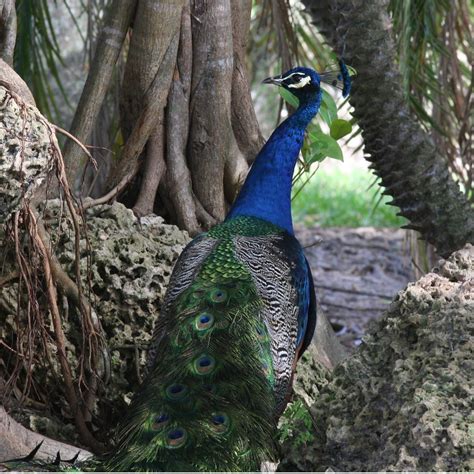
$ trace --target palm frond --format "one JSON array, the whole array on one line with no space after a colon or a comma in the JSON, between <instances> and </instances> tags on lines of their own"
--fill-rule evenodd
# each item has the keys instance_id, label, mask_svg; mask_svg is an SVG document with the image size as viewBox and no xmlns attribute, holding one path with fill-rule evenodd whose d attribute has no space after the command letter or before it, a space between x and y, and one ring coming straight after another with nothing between
<instances>
[{"instance_id":1,"label":"palm frond","mask_svg":"<svg viewBox=\"0 0 474 474\"><path fill-rule=\"evenodd\" d=\"M14 67L17 73L23 78L30 88L35 98L39 109L49 118L55 120L59 119L58 99L54 94L50 83L51 79L56 83L63 101L69 106L68 97L58 67L64 65L61 53L61 49L53 23L50 11L51 3L46 0L17 0L16 5L18 31L14 59ZM79 27L67 0L62 0L79 31Z\"/></svg>"},{"instance_id":2,"label":"palm frond","mask_svg":"<svg viewBox=\"0 0 474 474\"><path fill-rule=\"evenodd\" d=\"M397 41L398 57L406 96L412 110L427 130L431 132L436 146L447 158L451 169L467 195L473 200L473 168L472 157L474 138L474 119L470 111L474 105L472 90L474 82L473 27L473 9L467 0L390 0L390 9Z\"/></svg>"}]
</instances>

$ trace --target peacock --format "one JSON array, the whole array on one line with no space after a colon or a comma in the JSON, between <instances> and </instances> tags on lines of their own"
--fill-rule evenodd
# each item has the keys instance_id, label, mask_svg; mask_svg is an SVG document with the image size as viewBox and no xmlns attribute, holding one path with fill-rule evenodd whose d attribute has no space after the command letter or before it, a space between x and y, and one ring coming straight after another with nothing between
<instances>
[{"instance_id":1,"label":"peacock","mask_svg":"<svg viewBox=\"0 0 474 474\"><path fill-rule=\"evenodd\" d=\"M162 312L156 326L150 351L148 377L135 397L121 430L120 441L106 463L106 468L121 471L258 471L262 461L274 459L276 451L275 437L276 425L291 395L292 381L297 361L311 341L316 325L316 303L311 270L293 230L291 211L292 178L307 126L319 110L322 98L321 80L341 88L345 97L350 91L350 76L342 60L338 71L319 74L310 68L296 67L279 76L265 79L263 83L284 87L299 99L298 109L276 129L258 155L225 221L195 238L181 254L172 273Z\"/></svg>"},{"instance_id":2,"label":"peacock","mask_svg":"<svg viewBox=\"0 0 474 474\"><path fill-rule=\"evenodd\" d=\"M275 439L277 422L291 396L292 381L297 361L310 343L316 326L316 302L311 271L300 244L294 234L291 212L292 177L308 124L318 112L322 101L321 81L341 88L345 97L350 91L350 76L342 61L338 71L319 74L310 68L296 67L281 75L265 79L263 83L283 87L299 99L298 109L276 129L258 154L244 184L224 222L195 238L182 252L173 271L161 313L156 325L149 353L147 377L134 397L119 431L118 443L101 465L101 470L126 471L258 471L262 461L275 459L277 450Z\"/></svg>"}]
</instances>

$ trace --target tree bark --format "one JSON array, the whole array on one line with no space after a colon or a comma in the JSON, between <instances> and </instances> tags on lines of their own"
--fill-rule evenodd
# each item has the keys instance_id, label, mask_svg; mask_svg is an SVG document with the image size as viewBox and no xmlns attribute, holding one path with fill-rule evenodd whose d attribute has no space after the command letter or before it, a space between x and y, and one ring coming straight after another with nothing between
<instances>
[{"instance_id":1,"label":"tree bark","mask_svg":"<svg viewBox=\"0 0 474 474\"><path fill-rule=\"evenodd\" d=\"M20 76L2 59L0 59L0 82L4 84L10 90L17 94L27 103L34 106L36 105L34 98L31 92L26 84Z\"/></svg>"},{"instance_id":2,"label":"tree bark","mask_svg":"<svg viewBox=\"0 0 474 474\"><path fill-rule=\"evenodd\" d=\"M8 65L13 66L13 58L16 39L17 26L15 4L15 0L0 0L0 58L5 61Z\"/></svg>"},{"instance_id":3,"label":"tree bark","mask_svg":"<svg viewBox=\"0 0 474 474\"><path fill-rule=\"evenodd\" d=\"M70 130L71 134L78 138L81 142L86 143L99 113L111 80L114 67L119 55L135 9L136 0L114 0L110 7L103 29L97 43L97 48L91 66ZM66 165L68 179L72 187L83 164L84 151L73 141L68 139L64 147L64 158Z\"/></svg>"},{"instance_id":4,"label":"tree bark","mask_svg":"<svg viewBox=\"0 0 474 474\"><path fill-rule=\"evenodd\" d=\"M33 450L39 443L43 443L38 453L37 458L49 461L54 458L59 451L62 459L69 459L75 456L78 452L79 448L46 437L42 435L27 429L17 422L0 406L0 437L2 440L0 447L0 461L8 459L23 457ZM78 461L84 461L92 457L92 453L80 448Z\"/></svg>"},{"instance_id":5,"label":"tree bark","mask_svg":"<svg viewBox=\"0 0 474 474\"><path fill-rule=\"evenodd\" d=\"M156 127L156 119L162 109L162 106L168 94L168 89L164 87L161 81L164 71L168 71L175 64L178 46L178 40L179 36L176 32L169 45L159 69L159 70L142 99L142 108L141 113L136 122L125 145L120 159L112 170L109 179L109 190L118 185L125 177L137 171L139 164L139 158L149 138Z\"/></svg>"},{"instance_id":6,"label":"tree bark","mask_svg":"<svg viewBox=\"0 0 474 474\"><path fill-rule=\"evenodd\" d=\"M440 255L445 257L469 242L474 242L474 211L449 173L447 162L437 151L428 135L411 116L404 98L400 74L396 65L394 44L390 32L391 25L387 10L388 0L317 0L303 0L318 27L338 53L344 56L345 61L356 69L358 74L354 81L351 103L355 106L354 115L362 129L367 157L386 190L393 198L392 204L400 207L400 214L410 221L406 227L419 231L424 239L433 244Z\"/></svg>"},{"instance_id":7,"label":"tree bark","mask_svg":"<svg viewBox=\"0 0 474 474\"><path fill-rule=\"evenodd\" d=\"M137 216L145 216L153 213L155 199L158 188L162 178L166 172L166 165L164 157L165 143L165 134L164 111L162 108L155 120L156 125L147 143L145 150L145 161L143 171L143 176L138 197L133 209Z\"/></svg>"},{"instance_id":8,"label":"tree bark","mask_svg":"<svg viewBox=\"0 0 474 474\"><path fill-rule=\"evenodd\" d=\"M183 0L138 0L136 12L133 23L133 29L122 86L122 93L120 105L121 124L124 140L126 141L143 108L145 95L157 75L166 53L170 45L180 28L181 12L184 2ZM163 89L168 89L172 76L173 70L169 71L162 71L162 77L159 81ZM166 95L161 95L159 99L161 105L159 109L163 109L166 101ZM147 100L155 100L155 97L147 97Z\"/></svg>"},{"instance_id":9,"label":"tree bark","mask_svg":"<svg viewBox=\"0 0 474 474\"><path fill-rule=\"evenodd\" d=\"M201 228L197 218L195 201L193 193L191 175L186 160L186 151L189 129L189 104L191 84L192 64L192 32L191 27L190 4L188 3L183 10L181 25L180 44L177 63L169 95L167 113L167 180L169 195L179 227L185 229L193 236L200 232Z\"/></svg>"},{"instance_id":10,"label":"tree bark","mask_svg":"<svg viewBox=\"0 0 474 474\"><path fill-rule=\"evenodd\" d=\"M143 99L159 102L154 106L157 112L154 118L155 128L147 144L144 155L144 170L138 197L133 208L138 215L146 215L152 213L158 186L166 168L164 154L164 110L172 78L176 56L172 58L167 68L160 67L172 42L177 42L177 32L179 31L184 0L138 0L138 4L133 27L133 33L130 44L122 88L122 93L120 106L121 116L121 126L124 137L126 141L141 111L146 104ZM160 87L155 96L146 95L155 77ZM177 44L172 46L173 50L177 51Z\"/></svg>"},{"instance_id":11,"label":"tree bark","mask_svg":"<svg viewBox=\"0 0 474 474\"><path fill-rule=\"evenodd\" d=\"M265 141L261 133L253 105L250 89L249 78L245 61L247 44L249 35L252 1L250 0L232 1L234 68L232 82L232 127L239 148L242 153L248 162L252 163Z\"/></svg>"},{"instance_id":12,"label":"tree bark","mask_svg":"<svg viewBox=\"0 0 474 474\"><path fill-rule=\"evenodd\" d=\"M231 125L231 88L233 72L232 27L230 0L194 0L192 12L193 50L193 72L190 117L189 161L195 193L207 212L216 219L223 220L226 213L226 205L224 197L224 166L229 157L232 130Z\"/></svg>"}]
</instances>

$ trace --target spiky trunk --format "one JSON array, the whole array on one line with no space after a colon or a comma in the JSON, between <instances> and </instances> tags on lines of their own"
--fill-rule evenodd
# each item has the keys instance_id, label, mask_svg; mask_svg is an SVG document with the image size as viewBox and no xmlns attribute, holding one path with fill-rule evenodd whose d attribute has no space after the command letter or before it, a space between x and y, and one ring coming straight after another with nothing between
<instances>
[{"instance_id":1,"label":"spiky trunk","mask_svg":"<svg viewBox=\"0 0 474 474\"><path fill-rule=\"evenodd\" d=\"M439 154L429 137L410 114L403 95L401 76L395 61L394 43L391 34L391 25L387 10L388 0L303 0L315 23L337 52L344 56L345 61L356 69L358 74L354 81L351 103L355 107L354 115L362 129L367 157L386 190L393 198L392 204L400 207L400 214L409 220L407 227L419 231L423 238L434 245L440 255L447 256L468 242L474 242L474 211L450 175L445 157Z\"/></svg>"}]
</instances>

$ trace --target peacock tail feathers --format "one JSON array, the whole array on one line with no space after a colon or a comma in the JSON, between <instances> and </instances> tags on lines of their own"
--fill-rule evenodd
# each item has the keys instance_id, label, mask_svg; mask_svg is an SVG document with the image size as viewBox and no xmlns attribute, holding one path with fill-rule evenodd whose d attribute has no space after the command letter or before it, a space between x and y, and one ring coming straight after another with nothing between
<instances>
[{"instance_id":1,"label":"peacock tail feathers","mask_svg":"<svg viewBox=\"0 0 474 474\"><path fill-rule=\"evenodd\" d=\"M119 445L107 463L107 468L115 470L178 470L185 471L208 470L258 470L262 461L274 458L275 443L273 438L277 416L276 384L268 326L263 316L263 302L248 266L236 257L236 238L267 236L281 231L275 226L254 218L238 218L220 225L205 235L212 243L206 258L200 261L188 286L175 296L172 302L165 302L165 312L161 315L157 330L158 345L154 349L154 363L140 391L134 399L128 419L123 426Z\"/></svg>"}]
</instances>

